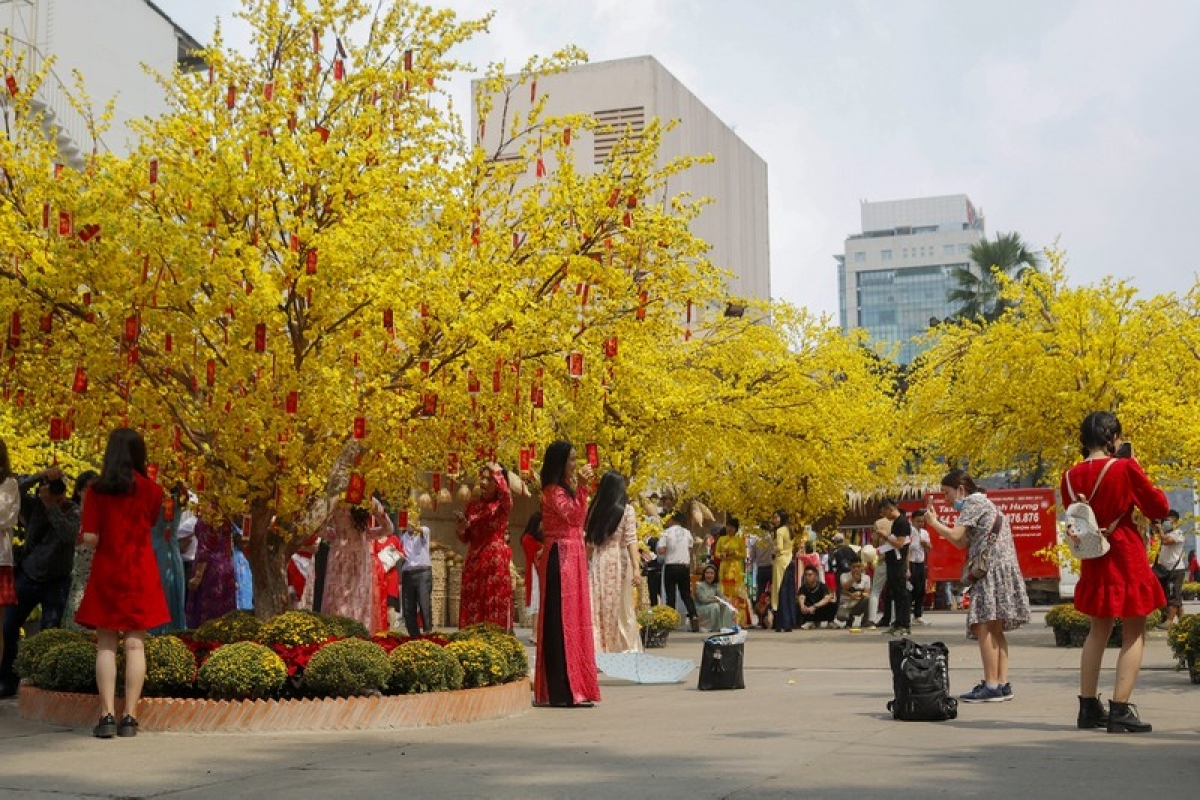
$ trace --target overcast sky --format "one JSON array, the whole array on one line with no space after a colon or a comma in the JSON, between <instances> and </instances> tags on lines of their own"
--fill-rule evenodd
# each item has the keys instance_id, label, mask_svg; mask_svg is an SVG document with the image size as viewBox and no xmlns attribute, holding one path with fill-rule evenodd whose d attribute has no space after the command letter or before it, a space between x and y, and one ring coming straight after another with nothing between
<instances>
[{"instance_id":1,"label":"overcast sky","mask_svg":"<svg viewBox=\"0 0 1200 800\"><path fill-rule=\"evenodd\" d=\"M859 201L965 193L984 211L989 235L1015 230L1038 249L1057 240L1067 252L1072 283L1095 283L1109 275L1130 279L1144 294L1189 290L1200 267L1195 228L1200 180L1200 3L1189 0L761 0L453 0L432 2L472 18L496 10L490 33L464 48L461 55L479 67L501 59L514 69L532 54L546 54L565 44L579 45L596 61L652 54L768 162L773 296L836 316L836 268L831 254L842 252L845 235L860 230ZM184 30L207 42L218 14L232 42L243 41L230 14L239 0L155 0ZM468 78L451 87L457 108L469 108Z\"/></svg>"}]
</instances>

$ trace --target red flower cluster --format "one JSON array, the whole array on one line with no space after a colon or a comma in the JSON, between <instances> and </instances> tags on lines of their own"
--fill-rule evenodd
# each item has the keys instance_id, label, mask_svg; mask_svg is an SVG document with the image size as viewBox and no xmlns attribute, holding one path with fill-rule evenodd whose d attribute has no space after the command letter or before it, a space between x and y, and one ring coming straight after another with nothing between
<instances>
[{"instance_id":1,"label":"red flower cluster","mask_svg":"<svg viewBox=\"0 0 1200 800\"><path fill-rule=\"evenodd\" d=\"M271 649L279 655L286 665L289 677L293 677L297 671L305 669L314 654L328 643L340 640L345 637L331 637L321 642L291 646L280 644L271 644Z\"/></svg>"}]
</instances>

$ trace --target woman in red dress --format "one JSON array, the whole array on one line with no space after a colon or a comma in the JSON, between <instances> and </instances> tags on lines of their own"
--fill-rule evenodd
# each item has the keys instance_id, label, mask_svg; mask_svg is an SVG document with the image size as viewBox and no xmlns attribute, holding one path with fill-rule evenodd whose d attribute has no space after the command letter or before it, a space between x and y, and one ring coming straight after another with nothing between
<instances>
[{"instance_id":1,"label":"woman in red dress","mask_svg":"<svg viewBox=\"0 0 1200 800\"><path fill-rule=\"evenodd\" d=\"M101 702L101 718L93 732L97 738L125 737L137 735L136 714L146 670L144 648L145 630L168 623L171 618L159 574L150 534L164 499L162 489L146 477L146 445L139 432L123 427L110 433L99 477L86 490L81 525L83 543L96 549L91 571L75 622L97 630L96 676ZM118 724L115 718L116 655L120 631L125 633L125 713Z\"/></svg>"},{"instance_id":2,"label":"woman in red dress","mask_svg":"<svg viewBox=\"0 0 1200 800\"><path fill-rule=\"evenodd\" d=\"M544 543L539 558L540 607L536 657L534 705L589 706L600 698L595 655L584 527L587 509L588 485L592 478L591 467L585 464L576 471L576 454L572 444L557 440L547 448L541 472Z\"/></svg>"},{"instance_id":3,"label":"woman in red dress","mask_svg":"<svg viewBox=\"0 0 1200 800\"><path fill-rule=\"evenodd\" d=\"M1144 544L1130 516L1135 506L1150 519L1163 518L1170 508L1165 494L1151 483L1135 458L1114 458L1122 443L1122 428L1116 417L1108 412L1095 412L1085 417L1079 432L1085 460L1066 471L1060 483L1063 505L1089 498L1099 527L1107 532L1110 525L1116 526L1108 536L1110 551L1101 557L1082 560L1080 576L1074 597L1075 608L1091 617L1090 629L1081 656L1079 728L1107 727L1108 732L1150 732L1151 725L1140 720L1135 706L1129 703L1143 658L1146 615L1165 604L1165 596L1150 567ZM1097 692L1101 663L1116 617L1122 620L1122 646L1117 660L1115 688L1107 714Z\"/></svg>"},{"instance_id":4,"label":"woman in red dress","mask_svg":"<svg viewBox=\"0 0 1200 800\"><path fill-rule=\"evenodd\" d=\"M502 468L492 462L480 470L479 497L468 502L464 513L458 512L457 536L468 545L462 573L461 601L458 625L460 629L475 623L491 622L510 632L512 628L512 584L510 575L511 549L508 543L508 522L513 503L511 493Z\"/></svg>"},{"instance_id":5,"label":"woman in red dress","mask_svg":"<svg viewBox=\"0 0 1200 800\"><path fill-rule=\"evenodd\" d=\"M372 543L372 564L374 572L371 633L395 629L400 614L400 562L392 559L398 558L403 559L404 551L390 517L378 499L373 499L374 512L372 529L376 535ZM381 557L384 550L389 552Z\"/></svg>"}]
</instances>

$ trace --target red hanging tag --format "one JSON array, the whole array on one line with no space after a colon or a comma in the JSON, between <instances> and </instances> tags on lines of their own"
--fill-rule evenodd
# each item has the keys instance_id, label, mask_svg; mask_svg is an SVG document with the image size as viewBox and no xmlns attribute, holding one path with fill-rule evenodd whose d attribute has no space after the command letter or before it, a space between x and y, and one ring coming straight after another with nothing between
<instances>
[{"instance_id":1,"label":"red hanging tag","mask_svg":"<svg viewBox=\"0 0 1200 800\"><path fill-rule=\"evenodd\" d=\"M570 378L577 379L582 378L584 373L584 353L576 351L568 354L567 358L568 374Z\"/></svg>"},{"instance_id":2,"label":"red hanging tag","mask_svg":"<svg viewBox=\"0 0 1200 800\"><path fill-rule=\"evenodd\" d=\"M607 206L610 208L614 208L617 204L620 198L620 189L615 186L612 190L607 202Z\"/></svg>"},{"instance_id":3,"label":"red hanging tag","mask_svg":"<svg viewBox=\"0 0 1200 800\"><path fill-rule=\"evenodd\" d=\"M523 473L529 472L531 468L531 452L526 448L521 448L519 451L519 470Z\"/></svg>"},{"instance_id":4,"label":"red hanging tag","mask_svg":"<svg viewBox=\"0 0 1200 800\"><path fill-rule=\"evenodd\" d=\"M299 238L297 233L293 232L289 234L289 249L293 252L299 252L300 246Z\"/></svg>"},{"instance_id":5,"label":"red hanging tag","mask_svg":"<svg viewBox=\"0 0 1200 800\"><path fill-rule=\"evenodd\" d=\"M334 60L333 69L333 76L334 80L339 82L345 79L345 69L343 60L339 58Z\"/></svg>"},{"instance_id":6,"label":"red hanging tag","mask_svg":"<svg viewBox=\"0 0 1200 800\"><path fill-rule=\"evenodd\" d=\"M56 162L53 167L53 176L56 181L61 179L63 173L65 168L64 163Z\"/></svg>"},{"instance_id":7,"label":"red hanging tag","mask_svg":"<svg viewBox=\"0 0 1200 800\"><path fill-rule=\"evenodd\" d=\"M531 389L531 402L533 407L538 409L543 408L544 402L544 392L541 386L533 386Z\"/></svg>"},{"instance_id":8,"label":"red hanging tag","mask_svg":"<svg viewBox=\"0 0 1200 800\"><path fill-rule=\"evenodd\" d=\"M64 426L63 419L59 417L51 417L49 424L49 437L50 441L55 442L61 441L65 438L64 433Z\"/></svg>"},{"instance_id":9,"label":"red hanging tag","mask_svg":"<svg viewBox=\"0 0 1200 800\"><path fill-rule=\"evenodd\" d=\"M627 228L632 226L632 216L627 210L623 215L622 222L623 226Z\"/></svg>"},{"instance_id":10,"label":"red hanging tag","mask_svg":"<svg viewBox=\"0 0 1200 800\"><path fill-rule=\"evenodd\" d=\"M59 213L58 232L60 236L69 236L72 232L72 221L70 212L66 211L60 211Z\"/></svg>"},{"instance_id":11,"label":"red hanging tag","mask_svg":"<svg viewBox=\"0 0 1200 800\"><path fill-rule=\"evenodd\" d=\"M298 409L298 391L290 391L285 400L285 412L292 415L296 414Z\"/></svg>"},{"instance_id":12,"label":"red hanging tag","mask_svg":"<svg viewBox=\"0 0 1200 800\"><path fill-rule=\"evenodd\" d=\"M236 102L236 93L237 91L235 86L231 84L227 89L226 104L228 109L234 109Z\"/></svg>"},{"instance_id":13,"label":"red hanging tag","mask_svg":"<svg viewBox=\"0 0 1200 800\"><path fill-rule=\"evenodd\" d=\"M413 50L404 50L403 58L404 70L407 71L412 71L413 67Z\"/></svg>"},{"instance_id":14,"label":"red hanging tag","mask_svg":"<svg viewBox=\"0 0 1200 800\"><path fill-rule=\"evenodd\" d=\"M264 352L266 348L266 327L265 323L259 323L255 325L254 338L254 348L256 352Z\"/></svg>"},{"instance_id":15,"label":"red hanging tag","mask_svg":"<svg viewBox=\"0 0 1200 800\"><path fill-rule=\"evenodd\" d=\"M352 505L360 504L364 500L365 486L365 479L358 473L353 473L350 477L346 495L346 502Z\"/></svg>"},{"instance_id":16,"label":"red hanging tag","mask_svg":"<svg viewBox=\"0 0 1200 800\"><path fill-rule=\"evenodd\" d=\"M51 333L53 326L53 312L48 312L48 313L39 318L39 330L43 333Z\"/></svg>"},{"instance_id":17,"label":"red hanging tag","mask_svg":"<svg viewBox=\"0 0 1200 800\"><path fill-rule=\"evenodd\" d=\"M319 30L314 28L312 32L313 53L320 53L321 48L320 45L320 34Z\"/></svg>"},{"instance_id":18,"label":"red hanging tag","mask_svg":"<svg viewBox=\"0 0 1200 800\"><path fill-rule=\"evenodd\" d=\"M306 274L311 275L316 274L318 261L318 251L315 249L310 249L307 254L306 258L305 271Z\"/></svg>"},{"instance_id":19,"label":"red hanging tag","mask_svg":"<svg viewBox=\"0 0 1200 800\"><path fill-rule=\"evenodd\" d=\"M586 458L588 465L594 469L599 467L598 448L597 444L594 442L587 442L585 445Z\"/></svg>"},{"instance_id":20,"label":"red hanging tag","mask_svg":"<svg viewBox=\"0 0 1200 800\"><path fill-rule=\"evenodd\" d=\"M543 159L540 155L536 161L536 167L535 169L536 177L540 178L544 178L547 173Z\"/></svg>"},{"instance_id":21,"label":"red hanging tag","mask_svg":"<svg viewBox=\"0 0 1200 800\"><path fill-rule=\"evenodd\" d=\"M130 366L134 366L138 363L140 355L140 350L135 344L127 349L127 364Z\"/></svg>"},{"instance_id":22,"label":"red hanging tag","mask_svg":"<svg viewBox=\"0 0 1200 800\"><path fill-rule=\"evenodd\" d=\"M319 135L321 139L322 143L327 143L329 139L330 135L330 130L326 127L322 125L317 125L315 129Z\"/></svg>"},{"instance_id":23,"label":"red hanging tag","mask_svg":"<svg viewBox=\"0 0 1200 800\"><path fill-rule=\"evenodd\" d=\"M364 417L360 416L354 418L352 433L354 439L359 440L364 439L366 435L366 421Z\"/></svg>"},{"instance_id":24,"label":"red hanging tag","mask_svg":"<svg viewBox=\"0 0 1200 800\"><path fill-rule=\"evenodd\" d=\"M640 321L644 320L646 316L646 312L648 301L648 291L643 291L638 294L639 300L639 304L636 313L636 319Z\"/></svg>"},{"instance_id":25,"label":"red hanging tag","mask_svg":"<svg viewBox=\"0 0 1200 800\"><path fill-rule=\"evenodd\" d=\"M51 206L47 203L43 203L42 210L42 222L41 226L43 230L48 229L50 225Z\"/></svg>"},{"instance_id":26,"label":"red hanging tag","mask_svg":"<svg viewBox=\"0 0 1200 800\"><path fill-rule=\"evenodd\" d=\"M537 92L537 81L536 77L531 81L530 96L530 102L532 103L535 101Z\"/></svg>"},{"instance_id":27,"label":"red hanging tag","mask_svg":"<svg viewBox=\"0 0 1200 800\"><path fill-rule=\"evenodd\" d=\"M499 393L502 389L502 375L501 370L497 369L493 371L492 380L492 389L494 393Z\"/></svg>"},{"instance_id":28,"label":"red hanging tag","mask_svg":"<svg viewBox=\"0 0 1200 800\"><path fill-rule=\"evenodd\" d=\"M627 199L627 209L636 209L638 205L638 200L636 195L630 194Z\"/></svg>"},{"instance_id":29,"label":"red hanging tag","mask_svg":"<svg viewBox=\"0 0 1200 800\"><path fill-rule=\"evenodd\" d=\"M461 466L458 454L457 452L450 452L447 457L447 473L451 475L456 475L460 473Z\"/></svg>"},{"instance_id":30,"label":"red hanging tag","mask_svg":"<svg viewBox=\"0 0 1200 800\"><path fill-rule=\"evenodd\" d=\"M606 358L611 359L616 357L618 353L618 338L615 336L607 338L604 342L604 353Z\"/></svg>"},{"instance_id":31,"label":"red hanging tag","mask_svg":"<svg viewBox=\"0 0 1200 800\"><path fill-rule=\"evenodd\" d=\"M206 385L210 387L215 384L215 371L216 367L215 360L209 359L206 364Z\"/></svg>"},{"instance_id":32,"label":"red hanging tag","mask_svg":"<svg viewBox=\"0 0 1200 800\"><path fill-rule=\"evenodd\" d=\"M274 81L269 81L264 84L263 93L264 100L269 102L273 99L274 87Z\"/></svg>"},{"instance_id":33,"label":"red hanging tag","mask_svg":"<svg viewBox=\"0 0 1200 800\"><path fill-rule=\"evenodd\" d=\"M473 395L480 393L480 382L472 369L468 369L467 380L468 393Z\"/></svg>"},{"instance_id":34,"label":"red hanging tag","mask_svg":"<svg viewBox=\"0 0 1200 800\"><path fill-rule=\"evenodd\" d=\"M422 415L426 417L431 417L436 416L438 403L438 398L436 394L431 392L425 392L422 397Z\"/></svg>"},{"instance_id":35,"label":"red hanging tag","mask_svg":"<svg viewBox=\"0 0 1200 800\"><path fill-rule=\"evenodd\" d=\"M140 321L137 315L132 315L126 318L124 328L125 340L128 342L136 342L140 334Z\"/></svg>"},{"instance_id":36,"label":"red hanging tag","mask_svg":"<svg viewBox=\"0 0 1200 800\"><path fill-rule=\"evenodd\" d=\"M383 327L387 330L391 331L394 327L394 317L393 310L389 308L390 309L384 309L383 314Z\"/></svg>"},{"instance_id":37,"label":"red hanging tag","mask_svg":"<svg viewBox=\"0 0 1200 800\"><path fill-rule=\"evenodd\" d=\"M156 158L151 158L148 166L149 170L149 183L153 185L157 184L159 176L159 160Z\"/></svg>"},{"instance_id":38,"label":"red hanging tag","mask_svg":"<svg viewBox=\"0 0 1200 800\"><path fill-rule=\"evenodd\" d=\"M419 368L421 373L424 377L428 377L430 373L431 368L429 360L421 360L419 363Z\"/></svg>"},{"instance_id":39,"label":"red hanging tag","mask_svg":"<svg viewBox=\"0 0 1200 800\"><path fill-rule=\"evenodd\" d=\"M72 391L76 393L85 393L88 388L88 381L86 372L82 366L76 366L72 386Z\"/></svg>"},{"instance_id":40,"label":"red hanging tag","mask_svg":"<svg viewBox=\"0 0 1200 800\"><path fill-rule=\"evenodd\" d=\"M14 75L10 74L7 74L5 80L6 86L10 96L15 97L18 95L19 91L18 83Z\"/></svg>"},{"instance_id":41,"label":"red hanging tag","mask_svg":"<svg viewBox=\"0 0 1200 800\"><path fill-rule=\"evenodd\" d=\"M167 352L173 352L173 338L171 333L166 333L164 339L164 350Z\"/></svg>"}]
</instances>

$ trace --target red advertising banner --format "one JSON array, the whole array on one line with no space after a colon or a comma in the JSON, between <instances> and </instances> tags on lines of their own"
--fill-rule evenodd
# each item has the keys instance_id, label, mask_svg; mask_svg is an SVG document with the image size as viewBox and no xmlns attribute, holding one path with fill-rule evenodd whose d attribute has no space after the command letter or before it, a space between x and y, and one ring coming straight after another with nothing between
<instances>
[{"instance_id":1,"label":"red advertising banner","mask_svg":"<svg viewBox=\"0 0 1200 800\"><path fill-rule=\"evenodd\" d=\"M1059 571L1056 565L1034 555L1038 551L1055 543L1057 538L1055 495L1053 489L1045 488L987 490L987 497L1008 517L1015 543L1020 567L1025 579L1044 578L1059 578ZM934 546L927 563L928 579L934 581L959 581L967 552L958 549L930 530L932 542ZM945 501L944 495L937 493L928 496L939 518L952 526L958 514Z\"/></svg>"}]
</instances>

